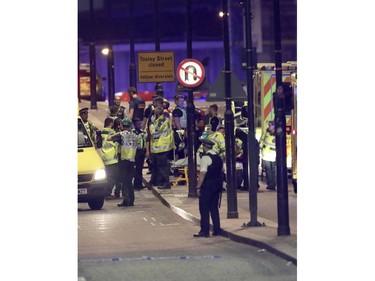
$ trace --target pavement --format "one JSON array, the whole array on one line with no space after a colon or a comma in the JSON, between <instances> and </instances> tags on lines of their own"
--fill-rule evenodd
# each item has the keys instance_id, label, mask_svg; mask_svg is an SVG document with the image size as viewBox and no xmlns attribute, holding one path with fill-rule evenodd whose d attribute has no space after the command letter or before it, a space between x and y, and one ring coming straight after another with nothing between
<instances>
[{"instance_id":1,"label":"pavement","mask_svg":"<svg viewBox=\"0 0 375 281\"><path fill-rule=\"evenodd\" d=\"M259 183L260 187L257 195L258 211L257 220L262 226L243 227L250 221L249 202L249 192L240 190L236 191L238 218L228 218L227 192L223 192L220 211L221 226L223 230L222 235L234 241L251 245L270 252L297 265L297 196L294 192L291 184L288 185L289 221L290 235L282 236L278 236L277 231L278 226L277 209L277 192L266 190L266 186L264 182L260 180ZM159 198L164 205L180 216L199 225L200 219L198 198L188 197L188 186L186 184L173 186L171 189L161 190L155 187L149 186L154 195ZM102 128L108 106L103 102L98 102L98 110L89 110L89 118L97 127ZM146 173L148 169L144 169L144 182L147 186L151 176ZM89 107L89 101L81 101L79 107ZM177 179L174 176L170 176L171 183Z\"/></svg>"},{"instance_id":2,"label":"pavement","mask_svg":"<svg viewBox=\"0 0 375 281\"><path fill-rule=\"evenodd\" d=\"M293 191L292 186L289 186L289 225L291 234L287 236L277 236L277 216L273 215L271 211L277 211L277 191L266 191L266 185L260 181L260 190L257 194L258 208L258 212L257 221L262 225L254 227L243 227L251 220L249 209L249 191L236 191L238 218L228 218L228 214L227 193L223 191L220 210L219 208L222 231L222 235L234 241L251 245L273 253L297 265L297 244L296 195ZM156 197L158 197L164 205L183 218L199 225L200 221L198 198L188 197L188 187L185 183L184 185L178 185L166 190L161 190L156 187L149 186ZM144 169L144 183L148 185L151 176L146 174L148 170ZM171 183L176 179L174 176L170 176ZM261 208L264 216L259 216Z\"/></svg>"}]
</instances>

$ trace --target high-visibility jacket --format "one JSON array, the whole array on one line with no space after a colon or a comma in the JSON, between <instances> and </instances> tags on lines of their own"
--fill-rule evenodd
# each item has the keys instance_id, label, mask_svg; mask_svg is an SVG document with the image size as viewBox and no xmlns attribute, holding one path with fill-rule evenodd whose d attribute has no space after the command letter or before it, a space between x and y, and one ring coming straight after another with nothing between
<instances>
[{"instance_id":1,"label":"high-visibility jacket","mask_svg":"<svg viewBox=\"0 0 375 281\"><path fill-rule=\"evenodd\" d=\"M147 135L146 131L142 130L143 129L137 130L139 129L134 129L133 131L137 136L138 139L137 144L137 149L146 149L146 145Z\"/></svg>"},{"instance_id":2,"label":"high-visibility jacket","mask_svg":"<svg viewBox=\"0 0 375 281\"><path fill-rule=\"evenodd\" d=\"M115 134L115 130L108 128L104 128L101 132L103 143L102 141L102 146L100 150L100 154L102 158L105 165L109 165L113 164L118 163L118 144L112 141L107 140L110 135Z\"/></svg>"},{"instance_id":3,"label":"high-visibility jacket","mask_svg":"<svg viewBox=\"0 0 375 281\"><path fill-rule=\"evenodd\" d=\"M136 151L137 147L138 139L137 135L132 131L125 131L121 132L122 139L122 143L120 151L120 159L123 160L128 160L132 162L136 161L135 160Z\"/></svg>"},{"instance_id":4,"label":"high-visibility jacket","mask_svg":"<svg viewBox=\"0 0 375 281\"><path fill-rule=\"evenodd\" d=\"M187 114L186 109L187 108L183 107L176 106L175 110L180 110L182 113L182 115L179 120L180 120L180 124L182 129L186 129L187 127Z\"/></svg>"},{"instance_id":5,"label":"high-visibility jacket","mask_svg":"<svg viewBox=\"0 0 375 281\"><path fill-rule=\"evenodd\" d=\"M275 135L270 133L268 130L262 135L262 136L260 140L260 146L262 153L262 159L268 161L275 162L276 160L276 142Z\"/></svg>"},{"instance_id":6,"label":"high-visibility jacket","mask_svg":"<svg viewBox=\"0 0 375 281\"><path fill-rule=\"evenodd\" d=\"M243 141L241 139L237 138L235 138L235 151L236 157L238 157L242 155L243 153Z\"/></svg>"},{"instance_id":7,"label":"high-visibility jacket","mask_svg":"<svg viewBox=\"0 0 375 281\"><path fill-rule=\"evenodd\" d=\"M156 119L154 123L150 125L150 142L151 153L159 153L166 152L171 150L175 148L174 141L173 132L171 127L170 120L163 115L162 115Z\"/></svg>"},{"instance_id":8,"label":"high-visibility jacket","mask_svg":"<svg viewBox=\"0 0 375 281\"><path fill-rule=\"evenodd\" d=\"M207 135L207 139L209 139L215 142L215 144L212 148L218 155L222 155L225 151L225 139L222 133L221 133L217 131L215 132L211 132ZM201 145L198 150L199 153L203 152L203 145Z\"/></svg>"},{"instance_id":9,"label":"high-visibility jacket","mask_svg":"<svg viewBox=\"0 0 375 281\"><path fill-rule=\"evenodd\" d=\"M88 120L88 121L84 123L85 128L93 142L96 143L96 132L97 128L96 127L92 122Z\"/></svg>"}]
</instances>

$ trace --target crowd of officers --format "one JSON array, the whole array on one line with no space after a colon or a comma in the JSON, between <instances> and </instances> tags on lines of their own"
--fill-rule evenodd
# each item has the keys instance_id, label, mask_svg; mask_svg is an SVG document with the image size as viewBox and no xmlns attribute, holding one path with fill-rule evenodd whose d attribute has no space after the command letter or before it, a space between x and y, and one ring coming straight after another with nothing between
<instances>
[{"instance_id":1,"label":"crowd of officers","mask_svg":"<svg viewBox=\"0 0 375 281\"><path fill-rule=\"evenodd\" d=\"M114 105L109 107L107 117L104 121L104 128L100 130L93 125L88 119L88 108L83 108L79 112L87 130L99 150L106 168L108 185L106 199L119 198L122 192L123 201L117 205L121 207L134 206L134 190L139 190L146 187L142 182L142 171L146 160L151 176L150 184L161 189L170 189L171 185L169 177L171 173L170 162L187 157L187 124L186 99L184 95L178 93L174 98L175 105L172 110L169 103L164 97L163 92L157 91L150 104L146 109L146 103L137 93L135 87L130 87L127 91L130 99L128 110L121 104L121 96L115 96ZM206 153L205 145L223 160L225 159L225 144L223 120L218 113L218 108L217 104L211 104L206 115L201 109L196 109L195 119L197 162L199 168L202 157ZM262 165L266 173L267 189L275 190L275 169L276 157L274 123L270 121L268 130L263 133L259 143L262 154ZM237 189L248 190L247 169L247 139L246 128L237 128L235 134L235 146L236 160L240 166L237 175Z\"/></svg>"}]
</instances>

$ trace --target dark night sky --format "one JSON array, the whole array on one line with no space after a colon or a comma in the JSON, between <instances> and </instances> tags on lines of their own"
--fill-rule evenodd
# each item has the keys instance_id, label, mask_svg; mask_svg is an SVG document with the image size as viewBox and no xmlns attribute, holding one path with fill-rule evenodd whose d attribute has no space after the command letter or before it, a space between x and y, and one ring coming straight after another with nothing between
<instances>
[{"instance_id":1,"label":"dark night sky","mask_svg":"<svg viewBox=\"0 0 375 281\"><path fill-rule=\"evenodd\" d=\"M112 0L110 9L107 4L110 2L103 0L94 0L94 21L96 42L106 41L110 33L113 37L114 42L128 42L129 38L129 1L119 0ZM222 37L222 31L221 22L218 14L222 8L222 0L216 0L204 1L192 0L192 24L193 35L195 40L220 40ZM185 37L185 20L186 0L159 0L160 22L160 37L161 41L182 41ZM135 40L138 42L152 42L154 39L154 0L134 0L135 30ZM89 0L78 0L78 37L85 42L89 41L91 36L90 33L91 26L89 8ZM111 9L111 17L108 16Z\"/></svg>"}]
</instances>

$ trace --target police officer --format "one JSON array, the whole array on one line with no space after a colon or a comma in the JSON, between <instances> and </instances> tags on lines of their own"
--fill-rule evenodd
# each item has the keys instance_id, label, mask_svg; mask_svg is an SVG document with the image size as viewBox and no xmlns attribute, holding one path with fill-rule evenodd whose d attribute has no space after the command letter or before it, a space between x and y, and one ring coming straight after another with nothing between
<instances>
[{"instance_id":1,"label":"police officer","mask_svg":"<svg viewBox=\"0 0 375 281\"><path fill-rule=\"evenodd\" d=\"M117 115L119 108L117 105L113 105L108 108L108 112L107 117L112 118L114 120L119 117Z\"/></svg>"},{"instance_id":2,"label":"police officer","mask_svg":"<svg viewBox=\"0 0 375 281\"><path fill-rule=\"evenodd\" d=\"M221 234L219 211L219 203L223 187L223 177L222 179L223 162L220 156L212 149L215 144L212 140L205 138L207 139L202 139L204 154L201 161L200 171L197 186L199 197L199 209L201 218L200 223L201 228L199 233L192 235L195 237L210 237L209 226L209 216L211 215L213 226L213 235L216 236Z\"/></svg>"},{"instance_id":3,"label":"police officer","mask_svg":"<svg viewBox=\"0 0 375 281\"><path fill-rule=\"evenodd\" d=\"M260 146L262 154L262 163L265 169L266 175L267 189L272 190L276 190L276 148L275 141L276 143L275 134L275 125L273 120L268 123L268 127L266 131L262 136L260 140Z\"/></svg>"},{"instance_id":4,"label":"police officer","mask_svg":"<svg viewBox=\"0 0 375 281\"><path fill-rule=\"evenodd\" d=\"M176 106L172 113L173 128L177 130L185 130L187 126L187 116L184 96L180 94L176 94L178 95L175 95L174 99Z\"/></svg>"},{"instance_id":5,"label":"police officer","mask_svg":"<svg viewBox=\"0 0 375 281\"><path fill-rule=\"evenodd\" d=\"M146 151L146 145L147 135L146 131L142 130L142 120L138 118L136 118L132 121L134 121L134 132L137 136L138 137L137 148L135 158L135 171L134 184L134 188L135 190L139 190L143 188L142 181L142 175L143 167L145 159Z\"/></svg>"},{"instance_id":6,"label":"police officer","mask_svg":"<svg viewBox=\"0 0 375 281\"><path fill-rule=\"evenodd\" d=\"M155 122L150 125L150 146L147 146L147 150L146 155L148 156L151 152L151 160L153 164L151 179L151 185L158 185L160 189L170 189L171 185L169 179L169 175L170 173L168 157L171 150L174 149L174 140L170 120L163 115L163 108L159 106L155 108Z\"/></svg>"},{"instance_id":7,"label":"police officer","mask_svg":"<svg viewBox=\"0 0 375 281\"><path fill-rule=\"evenodd\" d=\"M219 116L218 112L218 108L217 104L211 104L209 107L208 112L204 117L204 125L206 126L210 124L210 119L215 116L219 118L220 121L220 123L222 118Z\"/></svg>"},{"instance_id":8,"label":"police officer","mask_svg":"<svg viewBox=\"0 0 375 281\"><path fill-rule=\"evenodd\" d=\"M239 156L236 160L241 162L243 167L242 173L238 174L239 178L237 180L237 188L243 190L247 190L249 189L248 176L248 146L247 148L248 128L246 127L237 127L235 131L235 139L236 145L240 143L241 141L242 145L241 147L242 149L242 154L237 156ZM241 185L242 181L244 182L243 186ZM259 149L258 151L258 156L259 154Z\"/></svg>"},{"instance_id":9,"label":"police officer","mask_svg":"<svg viewBox=\"0 0 375 281\"><path fill-rule=\"evenodd\" d=\"M132 130L133 122L129 118L125 117L122 121L124 131L120 132L122 144L120 148L121 154L119 165L119 170L122 187L123 202L118 204L119 207L134 206L134 189L133 182L135 170L135 159L137 144L137 137ZM116 135L110 137L107 139L112 140Z\"/></svg>"},{"instance_id":10,"label":"police officer","mask_svg":"<svg viewBox=\"0 0 375 281\"><path fill-rule=\"evenodd\" d=\"M202 135L201 139L205 139L205 138L209 139L214 142L213 150L219 155L223 158L224 158L225 148L225 139L223 134L220 130L221 126L219 118L215 116L210 119L210 123L208 127L207 125L207 130L204 135ZM198 150L199 156L203 153L203 145L202 143Z\"/></svg>"},{"instance_id":11,"label":"police officer","mask_svg":"<svg viewBox=\"0 0 375 281\"><path fill-rule=\"evenodd\" d=\"M115 134L113 127L114 119L107 117L104 122L104 128L101 132L102 139L103 141L102 146L99 151L105 165L107 176L107 180L108 186L106 194L106 199L110 199L114 198L112 195L112 191L113 187L116 183L118 178L118 140L115 139L110 141L108 139L109 136Z\"/></svg>"},{"instance_id":12,"label":"police officer","mask_svg":"<svg viewBox=\"0 0 375 281\"><path fill-rule=\"evenodd\" d=\"M125 107L121 105L121 95L115 95L114 104L118 109L117 113L117 117L120 117L118 118L123 119L125 116L126 118L126 109Z\"/></svg>"},{"instance_id":13,"label":"police officer","mask_svg":"<svg viewBox=\"0 0 375 281\"><path fill-rule=\"evenodd\" d=\"M150 123L151 124L155 122L155 118L154 109L159 106L162 107L163 107L163 98L158 96L153 96L153 100L152 102L145 111L143 120L142 129L145 130L149 134ZM165 116L165 117L169 118L169 112L168 115L164 109L163 108L163 112Z\"/></svg>"},{"instance_id":14,"label":"police officer","mask_svg":"<svg viewBox=\"0 0 375 281\"><path fill-rule=\"evenodd\" d=\"M79 114L89 135L94 143L96 147L99 138L97 136L100 132L100 131L92 122L88 120L88 113L89 109L86 107L79 110Z\"/></svg>"},{"instance_id":15,"label":"police officer","mask_svg":"<svg viewBox=\"0 0 375 281\"><path fill-rule=\"evenodd\" d=\"M130 99L129 104L129 112L128 116L133 122L134 124L134 119L137 118L141 120L143 120L145 108L145 102L143 98L138 96L137 91L135 87L131 87L126 91L129 95Z\"/></svg>"}]
</instances>

